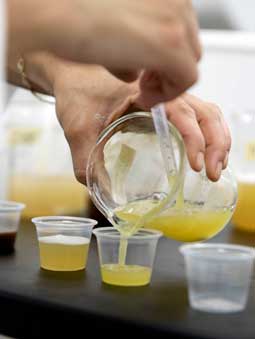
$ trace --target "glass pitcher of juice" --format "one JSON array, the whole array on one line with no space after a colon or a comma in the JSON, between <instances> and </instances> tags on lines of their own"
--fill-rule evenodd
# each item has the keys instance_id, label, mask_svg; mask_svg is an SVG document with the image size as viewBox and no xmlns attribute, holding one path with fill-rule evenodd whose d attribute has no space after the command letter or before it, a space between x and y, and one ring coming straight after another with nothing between
<instances>
[{"instance_id":1,"label":"glass pitcher of juice","mask_svg":"<svg viewBox=\"0 0 255 339\"><path fill-rule=\"evenodd\" d=\"M229 221L233 213L237 196L237 188L235 180L230 170L224 170L220 180L215 183L208 180L204 171L197 173L190 168L186 160L184 143L180 135L173 125L169 121L169 130L172 140L176 169L167 173L164 166L158 138L154 126L151 113L140 112L126 115L113 123L102 133L90 155L87 170L87 182L91 197L94 203L115 227L126 237L132 235L141 227L154 229L162 231L165 236L180 241L198 241L207 239L218 233Z\"/></svg>"},{"instance_id":2,"label":"glass pitcher of juice","mask_svg":"<svg viewBox=\"0 0 255 339\"><path fill-rule=\"evenodd\" d=\"M55 215L79 215L84 212L85 205L88 195L83 186L77 182L74 176L70 151L62 130L56 118L55 109L54 105L44 103L33 97L29 92L22 90L18 90L14 94L7 108L5 127L8 143L10 165L8 199L22 202L27 205L22 218L29 219L36 216Z\"/></svg>"},{"instance_id":3,"label":"glass pitcher of juice","mask_svg":"<svg viewBox=\"0 0 255 339\"><path fill-rule=\"evenodd\" d=\"M232 221L236 228L250 232L255 232L255 136L254 132L255 128L255 111L249 110L233 114L232 119L233 137L232 158L231 158L238 182L238 200L236 209Z\"/></svg>"}]
</instances>

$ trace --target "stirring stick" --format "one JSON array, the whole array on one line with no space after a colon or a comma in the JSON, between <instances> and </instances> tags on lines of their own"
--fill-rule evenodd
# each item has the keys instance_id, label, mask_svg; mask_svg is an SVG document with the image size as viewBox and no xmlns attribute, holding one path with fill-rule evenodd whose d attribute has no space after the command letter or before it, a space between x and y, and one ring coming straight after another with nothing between
<instances>
[{"instance_id":1,"label":"stirring stick","mask_svg":"<svg viewBox=\"0 0 255 339\"><path fill-rule=\"evenodd\" d=\"M172 176L177 174L177 167L175 159L173 147L171 137L169 132L169 128L168 121L166 115L164 104L157 104L159 105L155 106L151 109L154 125L159 141L162 156L166 172L168 177L171 175Z\"/></svg>"},{"instance_id":2,"label":"stirring stick","mask_svg":"<svg viewBox=\"0 0 255 339\"><path fill-rule=\"evenodd\" d=\"M154 125L159 141L160 147L165 169L169 183L178 175L177 168L173 145L169 131L169 127L168 122L166 115L164 104L160 104L155 106L151 109ZM169 194L166 198L144 215L135 223L134 228L135 231L144 226L145 222L161 211L164 208L173 202L174 198Z\"/></svg>"}]
</instances>

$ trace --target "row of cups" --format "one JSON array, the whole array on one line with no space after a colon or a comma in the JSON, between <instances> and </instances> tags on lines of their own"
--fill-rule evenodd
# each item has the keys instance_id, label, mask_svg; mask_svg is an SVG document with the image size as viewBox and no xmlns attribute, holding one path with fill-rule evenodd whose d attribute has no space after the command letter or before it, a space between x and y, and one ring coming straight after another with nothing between
<instances>
[{"instance_id":1,"label":"row of cups","mask_svg":"<svg viewBox=\"0 0 255 339\"><path fill-rule=\"evenodd\" d=\"M155 230L142 229L128 240L125 256L125 264L121 265L119 261L120 255L120 247L121 238L119 233L114 227L105 227L93 229L98 221L92 219L62 216L32 218L32 221L36 227L40 256L40 264L43 269L57 271L73 271L85 269L86 267L92 232L96 236L98 248L102 281L109 284L121 286L142 286L150 283L158 241L162 233ZM255 250L250 247L226 244L215 244L198 243L179 246L180 253L184 256L188 286L190 304L194 309L212 312L236 312L244 309L248 299L250 283L252 279L253 266L255 254ZM1 234L5 235L17 232L21 210L26 206L22 204L11 202L0 202L0 220ZM4 246L0 236L0 249ZM9 244L14 246L14 242Z\"/></svg>"}]
</instances>

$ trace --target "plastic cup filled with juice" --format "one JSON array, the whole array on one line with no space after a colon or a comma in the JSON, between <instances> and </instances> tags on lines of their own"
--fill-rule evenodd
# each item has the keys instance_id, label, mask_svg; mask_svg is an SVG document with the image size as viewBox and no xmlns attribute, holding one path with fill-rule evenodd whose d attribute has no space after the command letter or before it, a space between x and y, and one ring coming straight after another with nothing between
<instances>
[{"instance_id":1,"label":"plastic cup filled with juice","mask_svg":"<svg viewBox=\"0 0 255 339\"><path fill-rule=\"evenodd\" d=\"M191 307L197 310L215 313L230 313L242 311L245 307L247 302L250 284L252 279L252 275L255 253L255 249L245 246L227 244L193 244L191 245L181 245L180 250L184 257L186 266L186 274L188 282L189 299Z\"/></svg>"},{"instance_id":2,"label":"plastic cup filled with juice","mask_svg":"<svg viewBox=\"0 0 255 339\"><path fill-rule=\"evenodd\" d=\"M25 206L24 204L16 202L10 201L0 201L0 254L7 254L13 252L14 250L16 235L18 231L21 213Z\"/></svg>"},{"instance_id":3,"label":"plastic cup filled with juice","mask_svg":"<svg viewBox=\"0 0 255 339\"><path fill-rule=\"evenodd\" d=\"M92 231L93 227L97 224L97 221L92 219L75 217L61 216L54 217L48 216L50 217L41 217L33 218L32 221L35 224L37 232L39 246L40 260L40 266L44 269L54 271L78 271L86 268L87 259Z\"/></svg>"},{"instance_id":4,"label":"plastic cup filled with juice","mask_svg":"<svg viewBox=\"0 0 255 339\"><path fill-rule=\"evenodd\" d=\"M158 240L162 236L162 232L145 229L140 230L133 236L125 238L113 227L104 227L102 228L98 228L93 231L97 239L98 248L102 281L107 284L121 286L142 286L150 284Z\"/></svg>"}]
</instances>

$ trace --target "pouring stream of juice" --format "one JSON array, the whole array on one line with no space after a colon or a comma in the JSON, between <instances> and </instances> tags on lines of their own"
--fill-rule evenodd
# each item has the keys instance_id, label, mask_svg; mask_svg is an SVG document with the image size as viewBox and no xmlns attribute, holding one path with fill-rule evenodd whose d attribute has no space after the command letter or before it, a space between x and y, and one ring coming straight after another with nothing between
<instances>
[{"instance_id":1,"label":"pouring stream of juice","mask_svg":"<svg viewBox=\"0 0 255 339\"><path fill-rule=\"evenodd\" d=\"M177 168L174 153L173 147L169 131L169 127L164 105L160 104L151 109L154 125L159 140L160 148L161 152L166 173L169 181L169 184L176 179L177 172ZM128 236L134 233L141 227L144 225L145 221L149 219L169 203L169 197L166 197L164 200L139 218L132 228L128 231L131 233L125 236L121 235L119 250L119 265L125 265L127 251L128 241ZM181 191L177 199L177 205L183 205L183 195ZM132 154L130 158L135 155ZM128 168L128 166L125 167Z\"/></svg>"}]
</instances>

